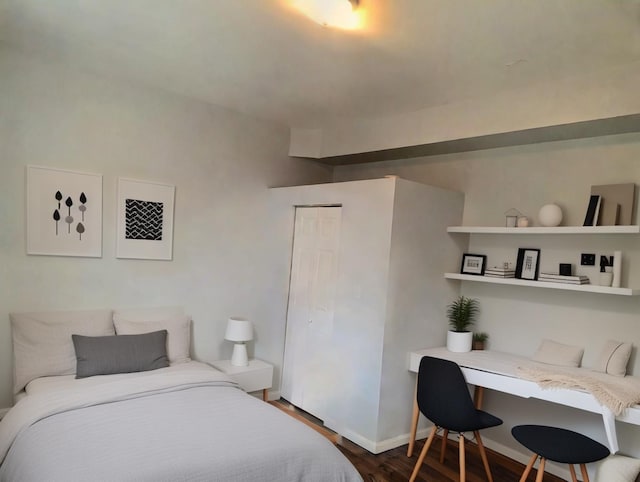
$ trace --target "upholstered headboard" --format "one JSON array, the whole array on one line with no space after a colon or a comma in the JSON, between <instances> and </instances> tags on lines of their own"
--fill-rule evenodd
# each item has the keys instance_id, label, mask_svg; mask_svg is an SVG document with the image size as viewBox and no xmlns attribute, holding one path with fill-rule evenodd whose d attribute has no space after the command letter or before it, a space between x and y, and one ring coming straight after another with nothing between
<instances>
[{"instance_id":1,"label":"upholstered headboard","mask_svg":"<svg viewBox=\"0 0 640 482\"><path fill-rule=\"evenodd\" d=\"M137 334L166 329L168 333L167 340L167 353L172 364L190 361L191 318L185 314L182 307L104 310L31 312L10 314L13 344L14 380L14 396L22 391L31 380L39 377L76 374L76 356L71 335L102 336L121 334Z\"/></svg>"},{"instance_id":2,"label":"upholstered headboard","mask_svg":"<svg viewBox=\"0 0 640 482\"><path fill-rule=\"evenodd\" d=\"M113 314L112 310L95 310L91 311L75 311L12 313L10 315L12 333L14 370L14 394L18 393L32 380L38 377L75 374L76 369L76 359L71 335L76 334L88 336L97 336L114 335L115 331L112 319Z\"/></svg>"}]
</instances>

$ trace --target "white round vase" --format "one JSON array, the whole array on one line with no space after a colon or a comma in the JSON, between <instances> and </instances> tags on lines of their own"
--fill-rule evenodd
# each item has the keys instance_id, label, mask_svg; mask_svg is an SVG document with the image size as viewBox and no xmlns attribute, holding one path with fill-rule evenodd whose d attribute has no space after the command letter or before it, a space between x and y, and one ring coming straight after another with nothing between
<instances>
[{"instance_id":1,"label":"white round vase","mask_svg":"<svg viewBox=\"0 0 640 482\"><path fill-rule=\"evenodd\" d=\"M473 334L471 331L465 332L461 332L447 331L447 349L452 352L467 352L471 351Z\"/></svg>"},{"instance_id":2,"label":"white round vase","mask_svg":"<svg viewBox=\"0 0 640 482\"><path fill-rule=\"evenodd\" d=\"M545 204L540 210L538 214L538 219L541 225L547 227L555 227L560 225L562 221L563 215L561 208L555 204Z\"/></svg>"}]
</instances>

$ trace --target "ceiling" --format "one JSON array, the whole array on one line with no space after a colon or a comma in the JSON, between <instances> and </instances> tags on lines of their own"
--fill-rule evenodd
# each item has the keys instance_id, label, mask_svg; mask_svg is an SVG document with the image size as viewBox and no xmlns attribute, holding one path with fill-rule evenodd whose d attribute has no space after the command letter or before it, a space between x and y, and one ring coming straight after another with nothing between
<instances>
[{"instance_id":1,"label":"ceiling","mask_svg":"<svg viewBox=\"0 0 640 482\"><path fill-rule=\"evenodd\" d=\"M362 31L342 31L318 26L290 6L289 0L0 0L0 41L29 55L41 56L110 77L131 80L296 127L317 127L336 118L362 118L403 113L526 87L551 80L598 73L614 67L640 61L640 0L359 0L366 22Z\"/></svg>"}]
</instances>

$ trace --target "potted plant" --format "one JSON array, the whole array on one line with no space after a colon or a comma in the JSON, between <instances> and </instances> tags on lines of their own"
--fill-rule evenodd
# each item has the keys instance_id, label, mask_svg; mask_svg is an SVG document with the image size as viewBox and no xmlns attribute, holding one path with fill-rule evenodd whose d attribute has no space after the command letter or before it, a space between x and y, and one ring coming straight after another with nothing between
<instances>
[{"instance_id":1,"label":"potted plant","mask_svg":"<svg viewBox=\"0 0 640 482\"><path fill-rule=\"evenodd\" d=\"M486 340L488 339L489 335L485 332L479 332L473 334L472 343L472 349L475 350L484 350L485 348Z\"/></svg>"},{"instance_id":2,"label":"potted plant","mask_svg":"<svg viewBox=\"0 0 640 482\"><path fill-rule=\"evenodd\" d=\"M479 310L477 299L469 298L462 295L450 304L447 309L447 313L450 329L447 334L447 350L455 352L467 352L471 350L473 334L469 329L474 323Z\"/></svg>"}]
</instances>

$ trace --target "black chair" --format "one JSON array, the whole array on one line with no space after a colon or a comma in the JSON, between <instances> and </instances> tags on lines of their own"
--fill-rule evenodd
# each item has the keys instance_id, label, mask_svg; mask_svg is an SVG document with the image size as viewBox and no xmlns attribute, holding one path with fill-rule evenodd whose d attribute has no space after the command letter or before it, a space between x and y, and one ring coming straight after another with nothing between
<instances>
[{"instance_id":1,"label":"black chair","mask_svg":"<svg viewBox=\"0 0 640 482\"><path fill-rule=\"evenodd\" d=\"M529 462L520 480L522 482L526 480L537 458L541 457L537 475L536 482L542 482L544 473L545 460L551 460L556 462L569 464L571 474L573 482L578 482L573 464L580 464L584 482L590 482L585 464L598 461L607 457L611 453L607 447L592 439L576 432L560 428L540 425L520 425L512 428L512 434L517 441L534 453Z\"/></svg>"},{"instance_id":2,"label":"black chair","mask_svg":"<svg viewBox=\"0 0 640 482\"><path fill-rule=\"evenodd\" d=\"M464 433L470 432L474 434L489 482L493 480L479 430L500 425L502 420L486 412L475 408L462 372L457 364L447 360L425 356L421 360L418 374L417 389L417 402L420 412L434 424L429 436L421 452L410 479L411 482L415 480L438 429L444 429L441 458L443 462L445 444L449 432L459 433L459 458L460 482L466 481Z\"/></svg>"}]
</instances>

